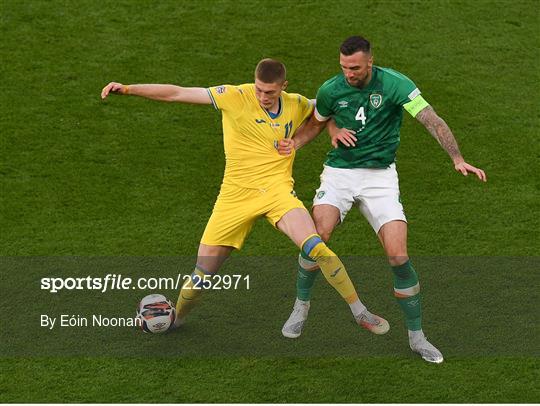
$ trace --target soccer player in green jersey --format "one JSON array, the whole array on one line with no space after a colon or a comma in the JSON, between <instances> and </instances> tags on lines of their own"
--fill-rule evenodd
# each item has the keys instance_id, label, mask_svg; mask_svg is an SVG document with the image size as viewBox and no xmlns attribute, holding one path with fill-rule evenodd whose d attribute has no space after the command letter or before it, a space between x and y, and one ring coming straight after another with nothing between
<instances>
[{"instance_id":1,"label":"soccer player in green jersey","mask_svg":"<svg viewBox=\"0 0 540 406\"><path fill-rule=\"evenodd\" d=\"M334 149L329 152L321 178L321 184L315 195L312 214L318 233L327 242L335 228L343 219L354 204L366 218L378 236L387 256L394 275L394 294L404 314L408 332L410 348L428 362L440 363L444 360L441 352L428 342L422 330L420 287L417 274L409 259L407 249L407 223L399 196L398 176L395 165L395 156L400 140L400 130L404 109L422 123L452 159L455 169L465 175L472 173L485 183L486 177L484 171L468 164L463 158L451 130L421 95L420 91L412 81L402 74L391 69L374 66L370 43L364 38L355 35L345 40L340 48L340 63L342 72L324 83L318 91L315 111L307 125L292 138L280 141L278 150L283 154L288 154L309 142L320 133L327 123ZM300 335L309 311L311 292L318 269L317 263L302 253L299 258L299 269L297 281L297 298L291 315L281 331L286 337L295 338Z\"/></svg>"}]
</instances>

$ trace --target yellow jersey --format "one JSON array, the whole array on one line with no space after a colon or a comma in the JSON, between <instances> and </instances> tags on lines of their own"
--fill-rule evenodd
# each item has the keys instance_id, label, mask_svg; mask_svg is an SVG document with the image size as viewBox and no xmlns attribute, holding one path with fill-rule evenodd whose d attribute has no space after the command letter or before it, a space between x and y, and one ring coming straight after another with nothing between
<instances>
[{"instance_id":1,"label":"yellow jersey","mask_svg":"<svg viewBox=\"0 0 540 406\"><path fill-rule=\"evenodd\" d=\"M223 184L231 184L247 188L262 189L278 183L293 183L292 170L295 152L288 156L282 156L277 151L277 142L283 138L292 137L297 128L310 116L313 110L313 104L302 95L282 92L279 101L279 111L274 115L261 107L256 97L254 84L244 84L239 86L225 85L208 88L208 92L216 109L221 110L222 116L224 147L226 162Z\"/></svg>"}]
</instances>

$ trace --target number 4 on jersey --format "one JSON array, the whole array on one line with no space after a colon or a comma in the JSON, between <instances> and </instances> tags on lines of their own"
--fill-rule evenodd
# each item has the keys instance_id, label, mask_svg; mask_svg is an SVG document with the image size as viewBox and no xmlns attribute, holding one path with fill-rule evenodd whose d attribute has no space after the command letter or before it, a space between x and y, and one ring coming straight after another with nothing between
<instances>
[{"instance_id":1,"label":"number 4 on jersey","mask_svg":"<svg viewBox=\"0 0 540 406\"><path fill-rule=\"evenodd\" d=\"M356 120L360 120L362 122L362 126L365 126L366 122L366 117L365 113L364 108L362 105L357 112L355 118Z\"/></svg>"}]
</instances>

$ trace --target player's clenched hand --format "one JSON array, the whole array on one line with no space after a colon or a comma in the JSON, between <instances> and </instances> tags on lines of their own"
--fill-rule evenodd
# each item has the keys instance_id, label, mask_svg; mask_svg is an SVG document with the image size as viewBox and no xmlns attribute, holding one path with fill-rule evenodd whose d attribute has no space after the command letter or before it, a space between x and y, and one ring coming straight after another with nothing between
<instances>
[{"instance_id":1,"label":"player's clenched hand","mask_svg":"<svg viewBox=\"0 0 540 406\"><path fill-rule=\"evenodd\" d=\"M279 140L278 143L277 149L279 154L282 155L290 155L294 149L295 148L295 144L294 139L286 138Z\"/></svg>"},{"instance_id":2,"label":"player's clenched hand","mask_svg":"<svg viewBox=\"0 0 540 406\"><path fill-rule=\"evenodd\" d=\"M464 161L455 164L455 170L462 173L465 177L469 174L467 173L472 173L476 174L477 177L484 182L488 181L486 175L484 171L471 165Z\"/></svg>"},{"instance_id":3,"label":"player's clenched hand","mask_svg":"<svg viewBox=\"0 0 540 406\"><path fill-rule=\"evenodd\" d=\"M101 94L101 98L104 99L112 92L116 93L125 94L128 87L120 83L115 82L111 82L103 88Z\"/></svg>"},{"instance_id":4,"label":"player's clenched hand","mask_svg":"<svg viewBox=\"0 0 540 406\"><path fill-rule=\"evenodd\" d=\"M330 131L331 141L334 148L338 148L338 142L340 142L344 145L350 147L354 146L357 140L355 135L356 131L344 128L342 128L335 131Z\"/></svg>"}]
</instances>

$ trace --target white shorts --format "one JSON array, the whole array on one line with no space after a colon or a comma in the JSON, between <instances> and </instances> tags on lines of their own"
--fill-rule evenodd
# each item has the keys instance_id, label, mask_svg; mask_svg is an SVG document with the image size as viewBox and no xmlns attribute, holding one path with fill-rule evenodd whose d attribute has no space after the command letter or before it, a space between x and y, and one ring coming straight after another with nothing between
<instances>
[{"instance_id":1,"label":"white shorts","mask_svg":"<svg viewBox=\"0 0 540 406\"><path fill-rule=\"evenodd\" d=\"M348 169L325 166L320 178L321 184L314 197L313 206L324 204L332 205L339 209L341 223L354 203L373 228L377 234L384 224L394 220L401 220L407 222L400 199L398 175L394 163L390 167L381 169L361 168Z\"/></svg>"}]
</instances>

